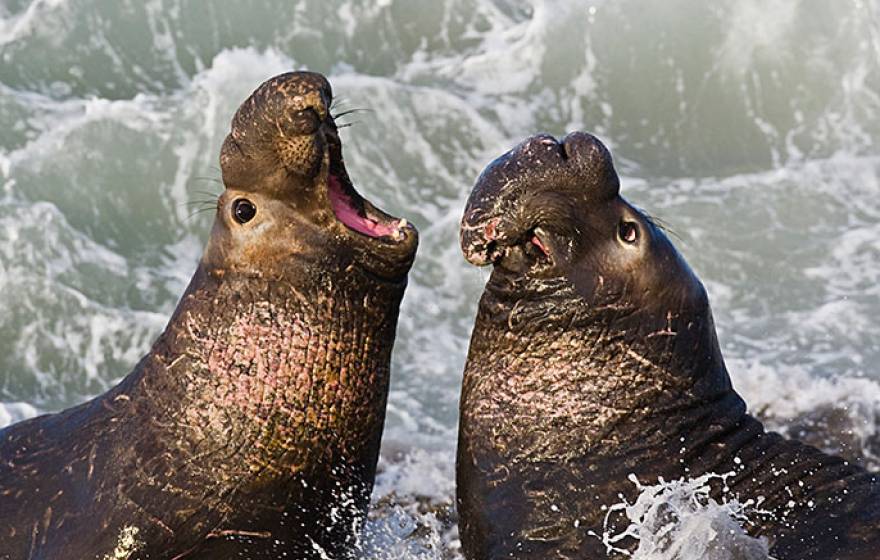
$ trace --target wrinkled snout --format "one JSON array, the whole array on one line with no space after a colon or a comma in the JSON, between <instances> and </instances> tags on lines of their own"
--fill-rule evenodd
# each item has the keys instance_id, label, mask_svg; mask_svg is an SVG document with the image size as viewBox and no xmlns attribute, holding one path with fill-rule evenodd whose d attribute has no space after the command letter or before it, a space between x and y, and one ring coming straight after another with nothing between
<instances>
[{"instance_id":1,"label":"wrinkled snout","mask_svg":"<svg viewBox=\"0 0 880 560\"><path fill-rule=\"evenodd\" d=\"M309 72L288 72L262 83L240 107L233 118L231 131L223 144L220 157L223 180L227 187L245 191L253 190L259 185L261 189L283 188L285 186L270 179L274 175L289 175L312 179L319 173L326 151L328 134L335 137L335 126L329 113L332 96L331 86L324 76Z\"/></svg>"},{"instance_id":2,"label":"wrinkled snout","mask_svg":"<svg viewBox=\"0 0 880 560\"><path fill-rule=\"evenodd\" d=\"M566 200L573 204L587 204L613 198L619 193L619 182L610 153L598 138L588 133L573 132L560 141L549 135L537 135L529 138L491 163L478 178L466 205L460 232L461 247L467 260L480 267L495 262L504 254L504 248L521 242L544 219L550 219L547 207Z\"/></svg>"}]
</instances>

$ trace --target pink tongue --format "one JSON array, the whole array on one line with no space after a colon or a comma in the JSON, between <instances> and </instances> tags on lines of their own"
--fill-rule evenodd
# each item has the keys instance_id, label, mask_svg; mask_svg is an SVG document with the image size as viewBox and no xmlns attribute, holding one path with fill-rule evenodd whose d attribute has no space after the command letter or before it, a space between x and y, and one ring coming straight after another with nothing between
<instances>
[{"instance_id":1,"label":"pink tongue","mask_svg":"<svg viewBox=\"0 0 880 560\"><path fill-rule=\"evenodd\" d=\"M360 216L357 211L353 208L350 197L344 192L338 179L331 174L328 179L329 187L328 192L332 208L337 218L341 221L348 227L360 233L373 237L378 237L392 235L395 231L394 227L386 224L377 222L371 219Z\"/></svg>"}]
</instances>

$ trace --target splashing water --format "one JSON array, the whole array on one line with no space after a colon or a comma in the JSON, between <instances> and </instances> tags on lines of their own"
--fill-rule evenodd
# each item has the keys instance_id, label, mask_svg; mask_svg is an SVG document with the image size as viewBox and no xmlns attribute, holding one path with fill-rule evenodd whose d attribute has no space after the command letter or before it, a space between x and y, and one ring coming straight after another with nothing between
<instances>
[{"instance_id":1,"label":"splashing water","mask_svg":"<svg viewBox=\"0 0 880 560\"><path fill-rule=\"evenodd\" d=\"M635 502L631 504L625 501L608 507L605 519L605 529L601 538L609 554L620 554L639 560L769 560L767 540L749 537L742 528L754 506L751 502L741 503L735 499L724 500L720 503L710 496L712 482L724 484L730 475L706 474L694 479L665 482L661 479L657 485L643 485L631 474L630 479L640 492ZM618 533L609 530L609 518L622 512L630 523L626 529ZM638 542L634 552L621 546L626 540Z\"/></svg>"},{"instance_id":2,"label":"splashing water","mask_svg":"<svg viewBox=\"0 0 880 560\"><path fill-rule=\"evenodd\" d=\"M308 68L329 74L340 109L369 108L346 118L355 125L343 131L347 167L359 189L379 206L413 221L423 236L401 313L380 475L368 532L373 535L366 558L454 558L457 553L452 507L458 392L475 307L488 273L466 265L458 250L457 229L463 203L477 174L493 158L533 132L594 131L610 146L621 171L624 195L670 225L684 254L708 287L723 348L735 385L770 425L875 466L880 456L880 368L880 151L880 4L879 0L702 2L698 0L442 0L320 0L219 3L202 0L10 0L0 10L0 425L78 403L107 389L128 372L160 332L195 267L212 218L207 209L221 189L216 157L236 106L265 78L293 68ZM714 509L698 509L692 518L713 527Z\"/></svg>"}]
</instances>

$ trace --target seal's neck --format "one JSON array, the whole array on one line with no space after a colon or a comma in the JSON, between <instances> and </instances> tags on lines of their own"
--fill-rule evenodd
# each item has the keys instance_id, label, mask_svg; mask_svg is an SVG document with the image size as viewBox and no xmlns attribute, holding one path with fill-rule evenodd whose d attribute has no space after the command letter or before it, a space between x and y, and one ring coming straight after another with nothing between
<instances>
[{"instance_id":1,"label":"seal's neck","mask_svg":"<svg viewBox=\"0 0 880 560\"><path fill-rule=\"evenodd\" d=\"M270 474L276 471L295 473L348 461L374 464L383 421L389 376L390 355L404 284L383 284L354 270L311 274L303 270L301 277L272 281L258 278L211 274L200 268L166 328L137 379L141 391L146 392L154 410L163 410L176 421L170 431L184 448L176 452L197 454L206 442L218 442L215 455L235 469Z\"/></svg>"},{"instance_id":2,"label":"seal's neck","mask_svg":"<svg viewBox=\"0 0 880 560\"><path fill-rule=\"evenodd\" d=\"M597 310L557 301L544 307L552 311L544 313L526 309L522 303L508 299L507 295L488 288L482 298L472 339L463 388L463 410L472 415L519 417L523 435L533 433L539 439L543 424L555 434L566 433L576 447L595 446L591 453L608 451L606 437L613 432L615 442L637 441L640 445L652 445L652 439L689 429L687 425L706 417L702 410L715 409L720 403L744 413L741 399L733 392L719 349L709 309L701 317L670 310L656 318L640 318L636 310L612 306ZM680 429L653 429L657 423L681 424ZM555 287L553 292L565 297L564 287ZM556 443L559 453L565 453L565 443Z\"/></svg>"}]
</instances>

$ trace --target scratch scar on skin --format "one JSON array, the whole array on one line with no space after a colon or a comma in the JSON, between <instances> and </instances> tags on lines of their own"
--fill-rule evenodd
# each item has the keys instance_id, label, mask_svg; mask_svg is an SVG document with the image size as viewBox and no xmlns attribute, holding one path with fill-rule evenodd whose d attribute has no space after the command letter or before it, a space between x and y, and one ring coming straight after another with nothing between
<instances>
[{"instance_id":1,"label":"scratch scar on skin","mask_svg":"<svg viewBox=\"0 0 880 560\"><path fill-rule=\"evenodd\" d=\"M654 363L643 356L630 349L627 349L626 354L644 366L656 368L657 367Z\"/></svg>"}]
</instances>

